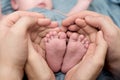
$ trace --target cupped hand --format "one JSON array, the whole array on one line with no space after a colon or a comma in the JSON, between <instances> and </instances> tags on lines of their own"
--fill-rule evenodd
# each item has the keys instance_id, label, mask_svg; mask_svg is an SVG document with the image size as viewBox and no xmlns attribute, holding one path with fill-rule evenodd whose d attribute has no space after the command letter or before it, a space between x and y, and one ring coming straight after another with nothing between
<instances>
[{"instance_id":1,"label":"cupped hand","mask_svg":"<svg viewBox=\"0 0 120 80\"><path fill-rule=\"evenodd\" d=\"M116 76L119 77L120 71L119 66L120 68L120 49L119 51L120 43L120 30L108 16L105 16L101 14L95 12L89 11L80 11L82 12L78 13L75 15L69 17L63 21L63 25L66 26L64 27L66 30L66 27L71 31L77 31L81 28L84 29L85 32L90 32L92 33L97 32L92 29L89 29L89 27L86 27L83 23L81 26L81 22L80 19L84 19L86 23L90 25L93 28L97 30L101 30L102 31L104 35L103 35L105 39L108 44L108 48L107 61L106 65L105 65L110 72L116 77ZM75 25L74 24L78 25L76 27L72 27L71 25Z\"/></svg>"},{"instance_id":2,"label":"cupped hand","mask_svg":"<svg viewBox=\"0 0 120 80\"><path fill-rule=\"evenodd\" d=\"M105 59L107 51L107 44L103 37L103 34L100 30L98 33L97 31L96 41L89 44L89 47L87 52L81 61L69 71L68 71L66 75L65 80L96 80L96 79L100 73L104 65L105 61Z\"/></svg>"},{"instance_id":3,"label":"cupped hand","mask_svg":"<svg viewBox=\"0 0 120 80\"><path fill-rule=\"evenodd\" d=\"M57 29L58 25L57 23L50 20L46 18L43 19L39 19L38 22L37 26L36 24L37 28L36 29L32 29L30 30L31 32L29 37L28 50L28 58L26 64L25 70L29 79L32 80L55 80L55 77L53 72L49 67L46 61L45 53L44 38L46 35L47 34L51 31L55 31L54 30L58 32L61 30L58 27Z\"/></svg>"},{"instance_id":4,"label":"cupped hand","mask_svg":"<svg viewBox=\"0 0 120 80\"><path fill-rule=\"evenodd\" d=\"M22 79L23 75L23 71L25 63L27 58L28 48L28 29L32 27L38 22L37 19L37 18L41 18L45 17L41 14L30 12L32 13L28 12L22 12L18 11L18 12L13 13L3 18L3 20L1 20L0 25L1 23L0 28L0 67L1 71L0 76L1 80L8 80L8 77L7 76L11 75L11 77L9 77L9 80L15 80L19 78L20 79ZM12 74L11 72L12 70Z\"/></svg>"}]
</instances>

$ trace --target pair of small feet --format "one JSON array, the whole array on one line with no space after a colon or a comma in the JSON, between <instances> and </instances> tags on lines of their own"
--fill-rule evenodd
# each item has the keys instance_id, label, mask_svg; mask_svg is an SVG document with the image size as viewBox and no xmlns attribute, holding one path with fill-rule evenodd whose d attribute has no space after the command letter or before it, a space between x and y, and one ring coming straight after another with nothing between
<instances>
[{"instance_id":1,"label":"pair of small feet","mask_svg":"<svg viewBox=\"0 0 120 80\"><path fill-rule=\"evenodd\" d=\"M50 32L50 33L46 35L45 39L46 53L46 59L49 66L53 71L53 72L57 72L61 70L64 74L65 73L68 71L74 66L79 63L79 62L82 58L86 52L89 45L89 41L88 38L87 38L83 35L79 35L76 33L71 34L69 41L68 39L68 44L66 44L67 42L67 37L65 33L63 32L59 32L58 34L55 30L54 32Z\"/></svg>"}]
</instances>

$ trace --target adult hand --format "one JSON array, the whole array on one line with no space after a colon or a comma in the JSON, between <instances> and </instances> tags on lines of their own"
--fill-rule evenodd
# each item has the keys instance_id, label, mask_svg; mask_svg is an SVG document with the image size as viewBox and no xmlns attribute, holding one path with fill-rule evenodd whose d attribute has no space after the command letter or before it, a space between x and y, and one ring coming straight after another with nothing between
<instances>
[{"instance_id":1,"label":"adult hand","mask_svg":"<svg viewBox=\"0 0 120 80\"><path fill-rule=\"evenodd\" d=\"M77 14L70 17L63 21L63 25L67 27L69 28L67 29L74 31L78 31L81 27L85 32L89 33L88 32L94 33L94 30L92 29L88 29L91 28L85 25L87 24L83 25L83 23L81 26L81 21L78 19L80 18L84 19L86 23L93 27L93 28L97 28L97 30L101 30L103 32L105 40L107 41L109 47L108 48L107 61L106 65L107 64L106 66L111 73L113 73L113 74L115 77L119 77L120 71L119 66L120 68L120 49L119 51L120 43L120 30L113 22L109 17L93 12L89 11L85 11L81 12ZM75 24L73 23L77 24L77 27L73 27L69 25Z\"/></svg>"},{"instance_id":2,"label":"adult hand","mask_svg":"<svg viewBox=\"0 0 120 80\"><path fill-rule=\"evenodd\" d=\"M29 46L28 44L29 50L28 48L29 52L27 62L25 68L25 70L27 74L28 79L31 80L55 80L55 77L53 72L49 67L43 56L40 54L43 54L43 52L41 48L39 46L39 51L41 51L41 53L37 51L36 50L34 47L34 46L31 40L29 38Z\"/></svg>"},{"instance_id":3,"label":"adult hand","mask_svg":"<svg viewBox=\"0 0 120 80\"><path fill-rule=\"evenodd\" d=\"M44 44L44 38L48 32L49 33L52 29L53 30L59 31L59 29L55 27L59 26L55 24L57 23L51 21L48 19L39 19L39 23L38 21L39 28L36 29L38 30L32 30L32 33L30 34L32 39L29 39L28 50L29 48L28 52L29 50L28 58L27 60L25 69L28 77L29 79L30 80L55 80L55 77L53 72L49 67L45 59L45 53L44 49L45 51Z\"/></svg>"},{"instance_id":4,"label":"adult hand","mask_svg":"<svg viewBox=\"0 0 120 80\"><path fill-rule=\"evenodd\" d=\"M28 30L29 28L34 26L38 21L37 18L41 18L45 17L41 14L30 12L32 13L28 12L22 12L18 11L20 12L16 12L9 15L4 18L0 23L0 79L3 80L22 80L24 70L23 72L23 69L27 58L28 48L27 46L28 44L27 40L28 42L27 34L28 36ZM25 17L25 16L29 16L30 17Z\"/></svg>"},{"instance_id":5,"label":"adult hand","mask_svg":"<svg viewBox=\"0 0 120 80\"><path fill-rule=\"evenodd\" d=\"M106 41L107 41L109 46L108 50L107 61L107 66L106 66L111 73L113 74L114 78L116 78L116 80L119 80L120 79L119 74L120 76L120 68L119 70L120 64L120 49L119 51L120 43L120 36L119 38L120 34L120 29L112 22L113 21L108 18L109 17L104 16L100 16L102 17L86 17L86 22L91 25L102 30L104 33L104 37Z\"/></svg>"},{"instance_id":6,"label":"adult hand","mask_svg":"<svg viewBox=\"0 0 120 80\"><path fill-rule=\"evenodd\" d=\"M89 47L87 52L81 61L69 71L66 75L65 80L96 80L96 79L100 73L104 65L106 55L107 51L107 44L103 37L103 35L101 31L100 31L97 33L96 42L94 42L90 43Z\"/></svg>"}]
</instances>

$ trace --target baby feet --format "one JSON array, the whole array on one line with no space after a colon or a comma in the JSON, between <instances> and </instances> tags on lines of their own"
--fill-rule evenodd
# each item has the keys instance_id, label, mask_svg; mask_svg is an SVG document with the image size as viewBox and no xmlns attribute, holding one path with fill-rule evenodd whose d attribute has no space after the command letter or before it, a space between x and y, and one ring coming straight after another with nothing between
<instances>
[{"instance_id":1,"label":"baby feet","mask_svg":"<svg viewBox=\"0 0 120 80\"><path fill-rule=\"evenodd\" d=\"M50 33L46 35L45 40L45 44L46 48L45 46L46 50L46 59L49 66L54 72L58 72L61 68L63 60L64 54L65 54L66 46L66 34L63 32L59 32L58 34L55 30L54 32L50 32Z\"/></svg>"},{"instance_id":2,"label":"baby feet","mask_svg":"<svg viewBox=\"0 0 120 80\"><path fill-rule=\"evenodd\" d=\"M70 37L67 48L66 53L64 57L62 68L63 69L61 69L63 73L66 73L68 71L74 66L79 63L79 62L82 58L86 52L89 44L89 40L87 38L86 39L84 35L78 35L77 33L73 33Z\"/></svg>"},{"instance_id":3,"label":"baby feet","mask_svg":"<svg viewBox=\"0 0 120 80\"><path fill-rule=\"evenodd\" d=\"M66 34L63 32L59 32L58 34L55 30L54 32L50 32L50 33L46 35L45 39L46 57L47 62L49 66L54 72L58 72L61 69L62 72L65 73L68 71L74 66L79 63L79 62L83 57L86 52L89 45L89 42L88 37L87 39L84 35L80 35L76 33L73 33L70 37L67 47L66 49Z\"/></svg>"}]
</instances>

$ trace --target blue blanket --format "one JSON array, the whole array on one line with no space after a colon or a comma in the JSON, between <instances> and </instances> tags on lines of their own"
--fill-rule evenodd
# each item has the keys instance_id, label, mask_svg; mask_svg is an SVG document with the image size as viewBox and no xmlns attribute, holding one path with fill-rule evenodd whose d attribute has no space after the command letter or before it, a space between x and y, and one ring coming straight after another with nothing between
<instances>
[{"instance_id":1,"label":"blue blanket","mask_svg":"<svg viewBox=\"0 0 120 80\"><path fill-rule=\"evenodd\" d=\"M119 28L120 26L120 0L94 0L91 4L89 8L89 10L90 10L103 14L108 16L112 18L112 19Z\"/></svg>"},{"instance_id":2,"label":"blue blanket","mask_svg":"<svg viewBox=\"0 0 120 80\"><path fill-rule=\"evenodd\" d=\"M102 14L110 16L114 22L118 25L119 28L120 26L120 21L119 23L120 19L120 0L93 0L93 1L90 6L89 9L90 10L101 13ZM61 12L65 13L69 12L72 7L76 4L77 0L66 0L68 1L62 0L53 0L54 10L57 10ZM11 7L10 2L10 0L2 0L2 11L4 14L8 14L14 11Z\"/></svg>"}]
</instances>

